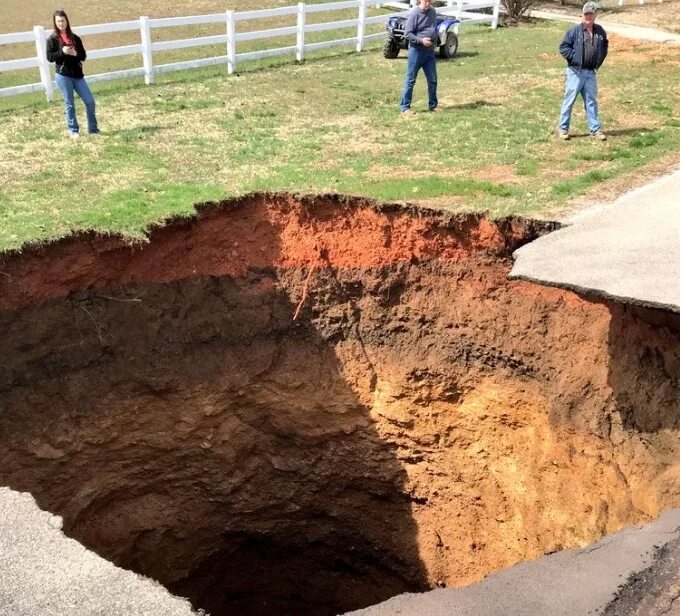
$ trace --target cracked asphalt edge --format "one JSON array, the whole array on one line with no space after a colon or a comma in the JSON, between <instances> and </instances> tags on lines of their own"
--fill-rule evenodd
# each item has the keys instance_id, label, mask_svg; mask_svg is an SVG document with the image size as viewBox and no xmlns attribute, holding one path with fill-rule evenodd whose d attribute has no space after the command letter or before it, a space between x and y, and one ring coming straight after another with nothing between
<instances>
[{"instance_id":1,"label":"cracked asphalt edge","mask_svg":"<svg viewBox=\"0 0 680 616\"><path fill-rule=\"evenodd\" d=\"M478 583L459 588L440 589L420 594L402 594L378 605L350 613L357 616L680 616L680 566L680 508L664 512L657 520L648 524L632 526L606 536L600 541L584 548L553 553L533 561L523 562L503 571L490 575Z\"/></svg>"},{"instance_id":2,"label":"cracked asphalt edge","mask_svg":"<svg viewBox=\"0 0 680 616\"><path fill-rule=\"evenodd\" d=\"M680 615L680 538L656 548L651 565L643 571L631 574L612 601L602 612L602 616L675 616Z\"/></svg>"}]
</instances>

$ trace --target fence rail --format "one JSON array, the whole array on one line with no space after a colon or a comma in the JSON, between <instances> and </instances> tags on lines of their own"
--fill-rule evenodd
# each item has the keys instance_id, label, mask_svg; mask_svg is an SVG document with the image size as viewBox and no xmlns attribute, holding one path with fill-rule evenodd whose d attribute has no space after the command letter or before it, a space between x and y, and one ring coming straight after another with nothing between
<instances>
[{"instance_id":1,"label":"fence rail","mask_svg":"<svg viewBox=\"0 0 680 616\"><path fill-rule=\"evenodd\" d=\"M654 4L663 3L665 0L614 0L617 6L639 5L650 4ZM605 9L613 2L604 2L603 5Z\"/></svg>"},{"instance_id":2,"label":"fence rail","mask_svg":"<svg viewBox=\"0 0 680 616\"><path fill-rule=\"evenodd\" d=\"M294 6L275 8L180 17L158 18L141 17L135 20L89 25L77 28L77 33L82 36L128 31L140 31L140 43L92 50L88 54L90 60L141 54L143 67L106 72L89 76L87 81L96 82L143 76L146 84L153 84L155 75L172 71L225 64L229 75L235 72L238 61L293 54L298 62L303 61L306 52L335 46L354 45L358 53L364 49L365 43L383 37L383 33L366 34L366 27L383 22L390 16L403 14L409 7L409 2L384 3L379 0L343 0L309 5L302 2ZM42 26L35 26L33 31L0 34L0 45L33 42L37 51L34 57L0 61L0 72L38 68L41 81L17 86L0 88L0 97L4 97L43 91L48 101L54 100L54 84L51 67L46 58L46 42L48 34ZM458 16L462 23L489 23L493 28L497 26L500 0L447 0L446 12ZM224 24L226 34L153 42L151 33L154 29L203 24ZM217 56L162 64L154 64L154 52L224 44L226 54ZM296 25L262 30L248 30L237 33L237 23L281 16L296 16ZM296 45L237 53L237 43L294 35ZM358 8L357 18L307 24L307 15ZM318 42L306 42L306 34L349 28L357 28L354 36ZM381 8L385 6L396 8L398 12L368 17L366 12L369 7ZM473 11L493 8L493 15L484 15Z\"/></svg>"}]
</instances>

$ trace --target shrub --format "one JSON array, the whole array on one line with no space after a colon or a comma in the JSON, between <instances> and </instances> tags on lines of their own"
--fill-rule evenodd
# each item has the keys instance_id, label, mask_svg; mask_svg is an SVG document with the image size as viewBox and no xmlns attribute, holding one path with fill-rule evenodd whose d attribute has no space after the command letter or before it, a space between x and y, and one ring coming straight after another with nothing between
<instances>
[{"instance_id":1,"label":"shrub","mask_svg":"<svg viewBox=\"0 0 680 616\"><path fill-rule=\"evenodd\" d=\"M526 16L527 12L537 3L537 0L502 0L502 4L508 19L512 23L516 23Z\"/></svg>"}]
</instances>

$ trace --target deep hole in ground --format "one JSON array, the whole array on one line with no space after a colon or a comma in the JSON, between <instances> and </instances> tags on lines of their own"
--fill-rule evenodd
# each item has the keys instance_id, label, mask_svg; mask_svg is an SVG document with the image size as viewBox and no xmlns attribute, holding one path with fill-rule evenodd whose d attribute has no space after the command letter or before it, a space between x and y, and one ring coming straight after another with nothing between
<instances>
[{"instance_id":1,"label":"deep hole in ground","mask_svg":"<svg viewBox=\"0 0 680 616\"><path fill-rule=\"evenodd\" d=\"M569 292L506 279L514 249L552 226L514 218L490 223L483 215L454 215L336 197L297 198L285 195L256 195L200 208L195 219L174 221L151 232L149 244L130 246L119 239L86 234L0 257L0 330L4 335L0 372L0 484L33 493L40 506L64 517L66 533L115 563L153 577L214 615L336 614L375 603L401 592L469 583L494 570L559 549L584 545L622 526L647 520L666 507L680 505L680 316L580 298Z\"/></svg>"}]
</instances>

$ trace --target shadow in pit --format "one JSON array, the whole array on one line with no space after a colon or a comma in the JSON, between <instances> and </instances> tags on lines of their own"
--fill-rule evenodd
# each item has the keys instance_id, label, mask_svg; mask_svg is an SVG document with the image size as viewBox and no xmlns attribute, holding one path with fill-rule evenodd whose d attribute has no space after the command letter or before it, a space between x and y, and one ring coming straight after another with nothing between
<instances>
[{"instance_id":1,"label":"shadow in pit","mask_svg":"<svg viewBox=\"0 0 680 616\"><path fill-rule=\"evenodd\" d=\"M608 381L612 389L616 406L626 430L644 433L655 433L665 430L680 430L680 315L671 312L612 302L608 302L611 318L609 332L609 351L610 355Z\"/></svg>"},{"instance_id":2,"label":"shadow in pit","mask_svg":"<svg viewBox=\"0 0 680 616\"><path fill-rule=\"evenodd\" d=\"M398 593L426 589L426 575L420 559L405 473L391 446L380 438L356 389L363 387L370 395L371 375L350 384L334 350L338 332L332 341L303 319L293 321L306 272L287 272L284 281L273 268L258 268L241 277L197 277L164 284L143 284L71 293L68 297L0 314L4 356L0 365L0 485L31 492L41 507L64 517L65 532L116 564L150 576L212 614L329 616L380 602Z\"/></svg>"}]
</instances>

